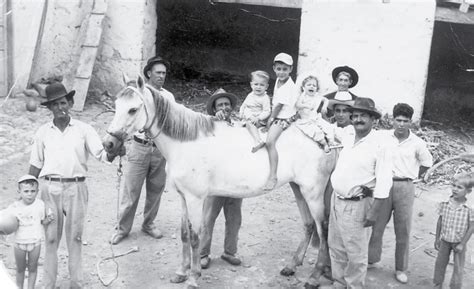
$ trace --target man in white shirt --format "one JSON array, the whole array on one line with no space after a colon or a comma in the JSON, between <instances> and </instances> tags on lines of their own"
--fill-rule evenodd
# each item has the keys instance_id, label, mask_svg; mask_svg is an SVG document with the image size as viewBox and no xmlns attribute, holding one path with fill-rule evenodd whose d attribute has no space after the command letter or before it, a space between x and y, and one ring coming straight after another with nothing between
<instances>
[{"instance_id":1,"label":"man in white shirt","mask_svg":"<svg viewBox=\"0 0 474 289\"><path fill-rule=\"evenodd\" d=\"M85 181L87 170L87 161L90 155L100 160L107 162L112 161L116 155L105 153L101 140L93 127L88 124L70 117L69 112L74 103L73 98L75 91L67 92L65 87L60 83L53 83L45 88L47 100L41 103L53 113L53 121L45 124L40 127L35 135L31 153L29 174L40 178L40 186L41 196L47 208L51 208L54 221L47 226L45 234L45 254L43 283L46 289L55 288L58 262L57 252L62 235L64 224L68 251L69 272L71 280L70 288L82 288L83 284L82 255L82 236L88 201L88 189ZM124 154L124 150L120 154Z\"/></svg>"},{"instance_id":2,"label":"man in white shirt","mask_svg":"<svg viewBox=\"0 0 474 289\"><path fill-rule=\"evenodd\" d=\"M334 189L332 198L329 225L329 237L328 241L331 260L333 283L334 288L365 288L365 279L367 271L368 245L371 229L376 219L383 200L388 197L392 182L392 168L390 151L378 133L372 129L375 121L382 115L376 109L373 99L358 97L350 108L355 135L347 139L341 151L334 171L330 179Z\"/></svg>"},{"instance_id":3,"label":"man in white shirt","mask_svg":"<svg viewBox=\"0 0 474 289\"><path fill-rule=\"evenodd\" d=\"M407 283L408 278L405 272L408 268L409 246L410 233L415 192L415 188L412 181L422 176L428 168L432 166L433 160L425 142L410 131L411 122L414 111L412 107L404 103L398 103L393 109L394 129L389 131L387 136L393 143L393 184L389 196L382 206L381 211L374 226L371 238L369 244L369 264L374 264L381 260L383 234L386 226L390 219L393 211L394 230L396 237L395 263L396 271L395 276L398 281L402 283Z\"/></svg>"},{"instance_id":4,"label":"man in white shirt","mask_svg":"<svg viewBox=\"0 0 474 289\"><path fill-rule=\"evenodd\" d=\"M125 168L124 179L121 190L121 205L117 231L112 237L110 242L115 245L122 241L131 231L137 207L144 182L146 182L146 194L145 207L143 213L144 219L141 227L141 231L154 238L158 239L163 236L161 231L155 227L153 223L157 215L160 204L161 197L165 187L166 181L166 160L153 142L153 140L147 139L144 133L137 132L134 137L128 153L128 162ZM161 95L171 101L175 101L173 94L162 87L170 64L158 55L149 59L143 71L147 83L159 91Z\"/></svg>"}]
</instances>

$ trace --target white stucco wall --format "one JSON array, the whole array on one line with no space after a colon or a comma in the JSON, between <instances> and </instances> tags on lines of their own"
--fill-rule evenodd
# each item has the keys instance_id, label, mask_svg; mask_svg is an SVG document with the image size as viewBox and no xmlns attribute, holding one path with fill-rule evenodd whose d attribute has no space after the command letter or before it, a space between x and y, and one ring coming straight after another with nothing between
<instances>
[{"instance_id":1,"label":"white stucco wall","mask_svg":"<svg viewBox=\"0 0 474 289\"><path fill-rule=\"evenodd\" d=\"M156 32L157 25L156 6L156 0L130 0L126 1L116 0L109 0L107 14L103 24L104 29L103 31L101 49L97 56L97 61L93 73L94 76L91 81L90 92L98 94L107 90L110 94L114 95L123 87L122 72L125 72L130 78L134 78L141 72L143 65L149 57L153 56L155 52Z\"/></svg>"},{"instance_id":2,"label":"white stucco wall","mask_svg":"<svg viewBox=\"0 0 474 289\"><path fill-rule=\"evenodd\" d=\"M26 88L30 74L39 28L44 4L45 0L16 0L11 2L11 12L8 17L11 17L11 29L12 33L8 37L8 41L12 41L12 51L11 55L12 59L12 81L15 85L13 90L13 94L20 92Z\"/></svg>"},{"instance_id":3,"label":"white stucco wall","mask_svg":"<svg viewBox=\"0 0 474 289\"><path fill-rule=\"evenodd\" d=\"M409 103L415 110L414 120L420 120L423 107L436 5L435 0L414 0L410 1L392 0L385 3L381 0L340 0L336 1L326 0L303 0L301 21L299 63L299 72L313 70L320 76L321 92L331 92L337 89L331 78L331 71L336 66L347 65L356 69L359 75L359 83L351 90L359 96L370 97L374 99L378 108L385 113L391 113L394 104L401 102Z\"/></svg>"}]
</instances>

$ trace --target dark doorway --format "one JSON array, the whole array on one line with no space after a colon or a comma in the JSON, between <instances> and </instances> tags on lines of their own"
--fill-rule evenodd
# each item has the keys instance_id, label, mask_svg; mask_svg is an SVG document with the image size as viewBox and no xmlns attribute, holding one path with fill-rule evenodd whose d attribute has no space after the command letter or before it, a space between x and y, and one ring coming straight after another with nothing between
<instances>
[{"instance_id":1,"label":"dark doorway","mask_svg":"<svg viewBox=\"0 0 474 289\"><path fill-rule=\"evenodd\" d=\"M248 74L255 70L264 70L272 74L272 62L275 55L280 52L286 52L292 55L296 64L298 53L301 9L297 9L221 3L213 4L209 1L161 0L157 2L157 10L158 22L156 47L158 52L169 60L172 64L171 77L175 79L188 80L198 80L222 86L229 83L248 83ZM293 71L296 72L296 66Z\"/></svg>"}]
</instances>

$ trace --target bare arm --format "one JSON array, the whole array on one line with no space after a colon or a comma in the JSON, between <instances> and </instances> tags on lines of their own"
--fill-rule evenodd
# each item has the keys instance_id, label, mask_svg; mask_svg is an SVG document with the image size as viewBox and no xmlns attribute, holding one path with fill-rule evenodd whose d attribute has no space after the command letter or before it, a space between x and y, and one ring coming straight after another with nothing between
<instances>
[{"instance_id":1,"label":"bare arm","mask_svg":"<svg viewBox=\"0 0 474 289\"><path fill-rule=\"evenodd\" d=\"M443 217L439 216L436 229L435 243L434 246L436 250L439 250L440 244L440 238L441 228L442 218Z\"/></svg>"},{"instance_id":2,"label":"bare arm","mask_svg":"<svg viewBox=\"0 0 474 289\"><path fill-rule=\"evenodd\" d=\"M465 248L467 243L474 232L474 221L470 221L469 224L469 226L464 236L461 241L455 248L456 251L458 252L462 251Z\"/></svg>"},{"instance_id":3,"label":"bare arm","mask_svg":"<svg viewBox=\"0 0 474 289\"><path fill-rule=\"evenodd\" d=\"M274 120L281 110L283 105L281 104L277 104L274 108L267 123L267 128L269 128Z\"/></svg>"},{"instance_id":4,"label":"bare arm","mask_svg":"<svg viewBox=\"0 0 474 289\"><path fill-rule=\"evenodd\" d=\"M41 171L41 169L36 167L32 165L30 165L29 172L29 174L36 177L37 179Z\"/></svg>"}]
</instances>

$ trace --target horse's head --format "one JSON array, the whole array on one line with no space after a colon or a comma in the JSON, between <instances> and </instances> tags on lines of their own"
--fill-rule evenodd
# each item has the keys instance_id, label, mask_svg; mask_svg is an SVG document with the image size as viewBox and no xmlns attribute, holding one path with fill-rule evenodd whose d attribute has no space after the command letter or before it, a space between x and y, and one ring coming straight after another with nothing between
<instances>
[{"instance_id":1,"label":"horse's head","mask_svg":"<svg viewBox=\"0 0 474 289\"><path fill-rule=\"evenodd\" d=\"M118 144L118 141L124 142L132 136L136 132L140 130L145 130L154 117L153 104L153 97L150 91L145 87L145 83L143 78L139 75L134 87L124 74L124 81L127 86L117 94L115 102L115 115L107 131L108 134L103 143L104 148L109 152L114 150Z\"/></svg>"}]
</instances>

